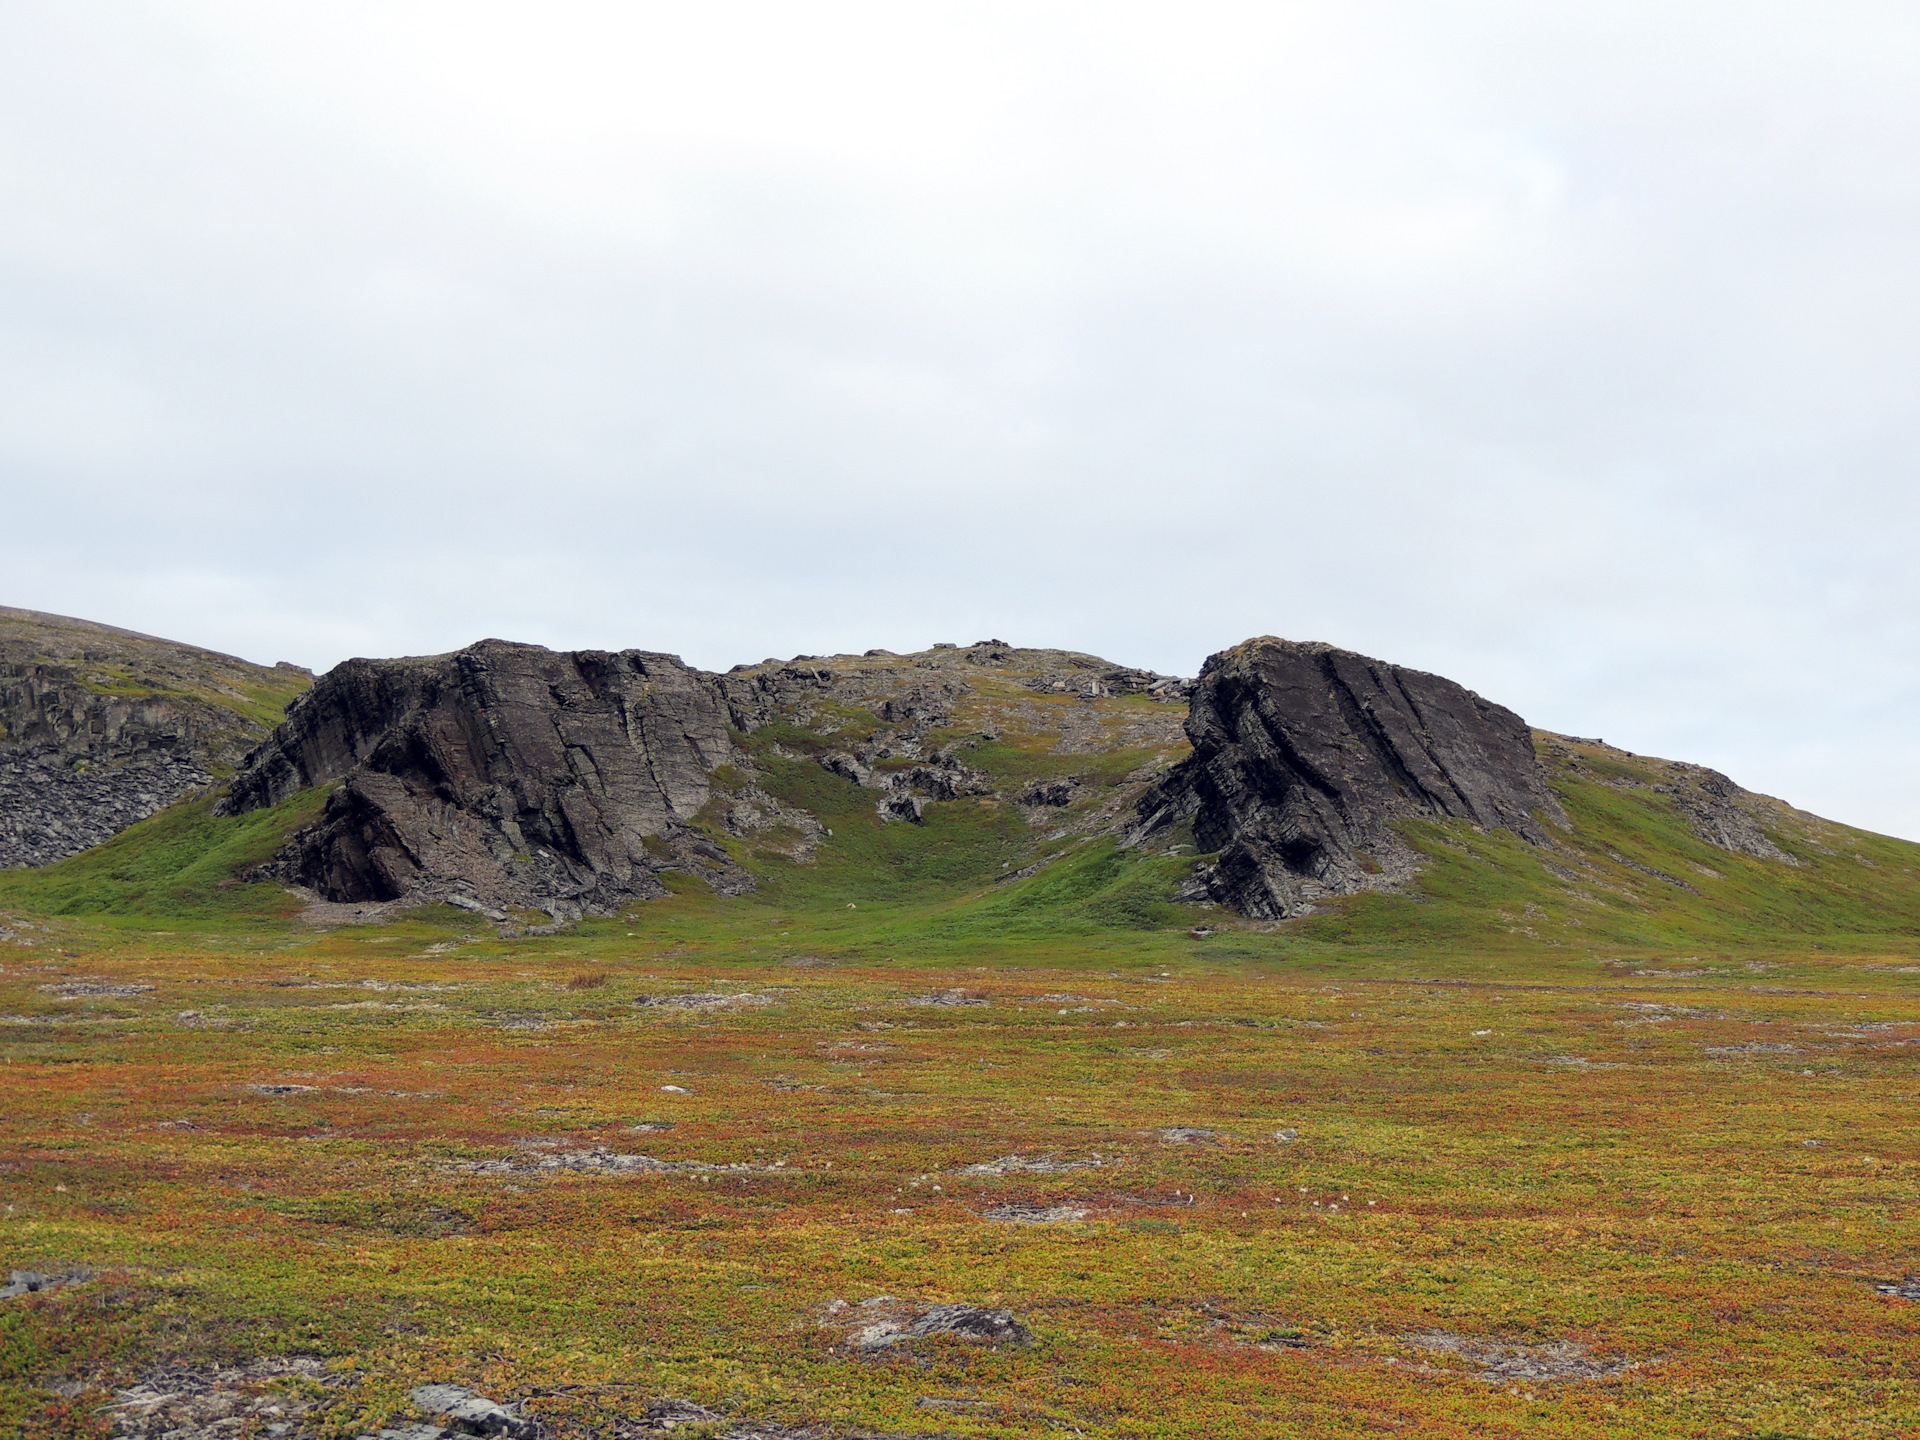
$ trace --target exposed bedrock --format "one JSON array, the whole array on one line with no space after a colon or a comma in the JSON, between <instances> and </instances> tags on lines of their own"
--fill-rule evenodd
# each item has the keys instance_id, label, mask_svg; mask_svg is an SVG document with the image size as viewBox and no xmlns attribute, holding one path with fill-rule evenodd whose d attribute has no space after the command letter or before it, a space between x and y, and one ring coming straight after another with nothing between
<instances>
[{"instance_id":1,"label":"exposed bedrock","mask_svg":"<svg viewBox=\"0 0 1920 1440\"><path fill-rule=\"evenodd\" d=\"M1191 881L1187 898L1216 901L1255 918L1279 918L1302 913L1319 897L1394 886L1417 870L1421 858L1391 827L1409 818L1462 818L1487 829L1504 828L1533 843L1547 843L1543 820L1565 824L1524 720L1449 680L1331 647L1263 637L1210 657L1194 689L1186 728L1194 753L1139 802L1136 842L1191 817L1196 846L1219 857Z\"/></svg>"},{"instance_id":2,"label":"exposed bedrock","mask_svg":"<svg viewBox=\"0 0 1920 1440\"><path fill-rule=\"evenodd\" d=\"M633 899L665 894L657 871L687 869L726 893L752 887L750 879L717 845L683 828L714 795L709 773L734 758L726 695L719 678L689 668L673 656L635 650L559 652L489 639L452 654L416 659L348 661L327 674L289 710L287 721L247 758L225 804L231 814L271 805L308 786L337 783L318 822L295 837L273 868L335 901L467 897L495 906L538 906L562 914L612 911Z\"/></svg>"},{"instance_id":3,"label":"exposed bedrock","mask_svg":"<svg viewBox=\"0 0 1920 1440\"><path fill-rule=\"evenodd\" d=\"M266 667L198 648L72 618L0 606L0 868L46 865L96 845L181 798L210 785L266 734L270 722L261 717L309 680L306 672L292 666Z\"/></svg>"}]
</instances>

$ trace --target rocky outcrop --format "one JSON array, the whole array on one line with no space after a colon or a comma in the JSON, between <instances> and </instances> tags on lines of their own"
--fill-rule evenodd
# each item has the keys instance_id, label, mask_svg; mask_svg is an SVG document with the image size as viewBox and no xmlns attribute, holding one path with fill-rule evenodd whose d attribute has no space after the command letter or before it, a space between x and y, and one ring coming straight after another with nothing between
<instances>
[{"instance_id":1,"label":"rocky outcrop","mask_svg":"<svg viewBox=\"0 0 1920 1440\"><path fill-rule=\"evenodd\" d=\"M817 764L844 779L882 793L875 810L882 820L902 820L920 824L928 802L994 794L991 778L962 764L956 757L956 746L941 747L924 763L882 768L876 764L898 756L915 757L919 754L919 737L910 733L905 738L889 731L884 739L861 746L856 754L829 750L816 756Z\"/></svg>"},{"instance_id":2,"label":"rocky outcrop","mask_svg":"<svg viewBox=\"0 0 1920 1440\"><path fill-rule=\"evenodd\" d=\"M1396 822L1417 818L1458 818L1544 844L1547 823L1564 823L1525 723L1517 715L1441 677L1395 666L1322 644L1303 644L1266 637L1209 658L1195 687L1186 728L1194 752L1142 799L1131 839L1135 844L1190 818L1197 848L1219 856L1189 884L1188 898L1213 901L1258 918L1278 918L1304 913L1318 897L1394 886L1416 871L1421 858L1393 828Z\"/></svg>"},{"instance_id":3,"label":"rocky outcrop","mask_svg":"<svg viewBox=\"0 0 1920 1440\"><path fill-rule=\"evenodd\" d=\"M1538 737L1541 756L1566 775L1628 791L1645 791L1662 797L1680 813L1697 839L1729 853L1795 866L1802 863L1773 840L1769 832L1805 834L1807 827L1823 823L1776 799L1743 789L1724 774L1706 767L1644 756L1606 745L1604 740L1546 734Z\"/></svg>"},{"instance_id":4,"label":"rocky outcrop","mask_svg":"<svg viewBox=\"0 0 1920 1440\"><path fill-rule=\"evenodd\" d=\"M310 674L292 665L269 667L103 625L24 610L0 607L0 868L48 864L102 842L184 796L210 786L266 735L287 699L310 683Z\"/></svg>"},{"instance_id":5,"label":"rocky outcrop","mask_svg":"<svg viewBox=\"0 0 1920 1440\"><path fill-rule=\"evenodd\" d=\"M417 659L348 661L323 677L235 776L225 808L232 814L271 805L306 786L336 784L321 816L276 862L276 873L336 901L463 898L491 906L541 907L558 916L610 912L635 899L665 894L659 871L688 870L727 894L751 887L751 880L720 846L687 824L715 796L710 772L734 759L728 703L719 678L691 669L672 656L635 650L559 652L490 639L451 654Z\"/></svg>"},{"instance_id":6,"label":"rocky outcrop","mask_svg":"<svg viewBox=\"0 0 1920 1440\"><path fill-rule=\"evenodd\" d=\"M345 663L321 679L234 777L222 811L234 815L273 805L310 786L335 785L318 822L297 835L264 871L337 903L450 901L491 917L534 906L560 917L614 911L635 900L664 895L663 872L691 873L723 893L740 893L755 883L728 848L807 865L833 834L820 817L772 794L758 759L809 760L871 793L878 822L924 823L929 806L994 796L994 778L962 759L1004 723L1053 731L1061 753L1177 744L1179 712L1152 703L1116 711L1114 697L1063 706L1029 699L1032 675L1071 667L1102 675L1116 668L1092 657L982 643L990 666L953 646L913 655L800 656L714 675L690 669L674 657L641 651L561 653L494 640L442 657ZM1113 816L1091 813L1047 822L1102 828ZM1130 777L1121 809L1149 782ZM756 733L777 724L780 739Z\"/></svg>"}]
</instances>

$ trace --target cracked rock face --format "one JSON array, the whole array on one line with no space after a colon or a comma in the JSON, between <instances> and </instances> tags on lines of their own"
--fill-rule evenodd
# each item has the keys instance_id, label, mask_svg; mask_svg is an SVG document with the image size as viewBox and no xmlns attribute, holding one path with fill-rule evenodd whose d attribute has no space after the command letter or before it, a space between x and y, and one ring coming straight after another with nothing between
<instances>
[{"instance_id":1,"label":"cracked rock face","mask_svg":"<svg viewBox=\"0 0 1920 1440\"><path fill-rule=\"evenodd\" d=\"M1411 818L1462 818L1486 829L1503 828L1535 844L1548 842L1542 818L1564 823L1522 718L1442 677L1398 667L1322 644L1300 644L1266 636L1211 657L1195 687L1186 729L1195 752L1139 803L1135 843L1190 816L1199 849L1219 852L1219 860L1190 883L1188 898L1213 901L1260 919L1303 914L1317 897L1395 886L1416 871L1420 857L1390 827Z\"/></svg>"},{"instance_id":2,"label":"cracked rock face","mask_svg":"<svg viewBox=\"0 0 1920 1440\"><path fill-rule=\"evenodd\" d=\"M726 894L751 888L752 881L719 847L683 828L714 794L709 772L733 759L728 702L719 680L666 655L635 650L562 652L490 639L445 656L382 661L352 660L331 671L290 709L286 723L246 759L225 804L230 814L269 806L310 785L336 783L322 816L275 861L273 871L336 902L460 897L493 906L539 906L559 915L609 912L632 900L665 894L657 870L689 869Z\"/></svg>"}]
</instances>

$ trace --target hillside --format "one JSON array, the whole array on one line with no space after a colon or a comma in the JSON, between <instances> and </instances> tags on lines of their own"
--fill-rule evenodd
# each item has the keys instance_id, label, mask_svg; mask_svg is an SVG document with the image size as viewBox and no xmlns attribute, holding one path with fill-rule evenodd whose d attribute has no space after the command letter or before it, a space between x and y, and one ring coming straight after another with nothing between
<instances>
[{"instance_id":1,"label":"hillside","mask_svg":"<svg viewBox=\"0 0 1920 1440\"><path fill-rule=\"evenodd\" d=\"M472 1440L447 1412L535 1440L1035 1440L1421 1435L1422 1440L1906 1440L1920 1425L1910 1357L1920 1350L1920 1179L1909 1105L1920 1079L1920 847L1809 816L1704 769L1545 732L1452 682L1329 648L1263 638L1220 653L1194 682L1131 671L1090 656L996 644L774 661L709 675L654 652L558 652L488 641L446 656L348 663L320 680L231 776L56 864L0 872L0 1269L0 1433L64 1439Z\"/></svg>"},{"instance_id":2,"label":"hillside","mask_svg":"<svg viewBox=\"0 0 1920 1440\"><path fill-rule=\"evenodd\" d=\"M0 606L0 868L43 865L100 844L127 826L226 776L280 720L287 702L312 682L308 672L292 666L260 667L227 655L81 620Z\"/></svg>"},{"instance_id":3,"label":"hillside","mask_svg":"<svg viewBox=\"0 0 1920 1440\"><path fill-rule=\"evenodd\" d=\"M0 904L67 912L289 912L288 884L317 904L454 905L493 917L506 933L659 906L678 914L704 893L745 908L694 906L719 935L769 904L813 914L837 936L974 944L1033 935L1190 928L1342 944L1535 943L1592 950L1651 944L1765 944L1791 937L1907 943L1920 923L1920 847L1821 820L1699 768L1544 732L1450 682L1331 649L1264 640L1221 653L1196 683L1125 668L1089 655L984 642L905 655L804 656L708 675L651 652L554 652L492 640L445 657L347 663L295 700L286 723L248 757L224 797L157 816L96 851L29 875L0 877Z\"/></svg>"}]
</instances>

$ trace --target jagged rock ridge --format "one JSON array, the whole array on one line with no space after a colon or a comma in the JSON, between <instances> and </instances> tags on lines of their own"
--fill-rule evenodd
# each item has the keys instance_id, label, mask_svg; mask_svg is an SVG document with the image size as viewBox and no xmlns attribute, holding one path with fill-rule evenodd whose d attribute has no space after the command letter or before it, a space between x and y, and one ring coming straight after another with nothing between
<instances>
[{"instance_id":1,"label":"jagged rock ridge","mask_svg":"<svg viewBox=\"0 0 1920 1440\"><path fill-rule=\"evenodd\" d=\"M1316 898L1398 885L1420 867L1420 857L1392 826L1408 818L1460 818L1546 844L1548 824L1565 823L1522 718L1449 680L1331 647L1263 637L1210 657L1194 689L1186 728L1194 753L1140 802L1134 844L1190 818L1196 847L1219 858L1195 876L1185 894L1262 918L1282 918L1308 911Z\"/></svg>"},{"instance_id":2,"label":"jagged rock ridge","mask_svg":"<svg viewBox=\"0 0 1920 1440\"><path fill-rule=\"evenodd\" d=\"M1102 754L1116 743L1166 751L1181 744L1178 703L1186 683L1067 652L1020 650L995 641L918 653L773 660L714 676L653 652L558 652L489 640L449 655L401 660L351 660L323 677L237 775L224 806L232 814L272 805L311 785L337 785L317 823L296 835L266 871L332 901L443 900L489 910L540 907L559 917L615 911L633 900L663 895L662 873L692 873L726 894L752 888L752 876L715 841L729 836L805 864L829 832L817 816L782 802L763 788L745 739L777 719L800 750L773 742L765 753L811 763L871 792L881 822L921 823L928 804L993 794L993 780L961 757L1003 722L1057 727L1056 754ZM1042 811L1057 840L1069 826L1101 830L1146 784L1144 777L1123 791L1058 782L1043 795L1005 797ZM1057 811L1081 801L1072 819Z\"/></svg>"},{"instance_id":3,"label":"jagged rock ridge","mask_svg":"<svg viewBox=\"0 0 1920 1440\"><path fill-rule=\"evenodd\" d=\"M45 865L98 844L181 798L211 785L267 734L280 704L311 681L308 672L290 665L262 667L236 658L104 625L0 606L0 868Z\"/></svg>"},{"instance_id":4,"label":"jagged rock ridge","mask_svg":"<svg viewBox=\"0 0 1920 1440\"><path fill-rule=\"evenodd\" d=\"M985 641L906 655L802 656L710 675L653 651L558 652L491 639L446 656L343 663L289 707L284 724L247 756L222 806L233 815L273 805L312 785L335 786L317 822L296 834L264 872L338 902L447 900L503 918L506 907L539 907L561 920L662 895L667 871L695 876L722 893L742 893L773 860L810 864L833 833L808 804L847 814L791 768L801 761L860 789L881 824L927 824L938 804L1008 805L1033 834L989 879L1014 884L1104 834L1172 856L1189 841L1206 857L1181 894L1266 919L1302 914L1320 897L1401 885L1423 862L1398 829L1408 818L1454 818L1550 847L1563 818L1541 762L1614 785L1629 781L1589 743L1530 733L1520 717L1448 680L1325 646L1261 638L1212 657L1197 683L1114 666L1091 656ZM1711 845L1765 859L1793 862L1769 836L1791 812L1699 767L1654 762L1637 786L1657 792ZM90 696L117 705L125 699L97 679Z\"/></svg>"},{"instance_id":5,"label":"jagged rock ridge","mask_svg":"<svg viewBox=\"0 0 1920 1440\"><path fill-rule=\"evenodd\" d=\"M676 657L635 650L556 652L488 639L451 654L417 659L346 661L321 679L235 778L226 807L233 814L274 804L308 785L337 784L318 823L298 835L276 866L282 876L336 901L464 898L490 905L542 906L557 915L610 911L634 899L664 895L659 870L689 868L725 892L749 888L752 880L722 850L687 825L713 795L710 772L734 759L727 700L719 678L684 666Z\"/></svg>"}]
</instances>

